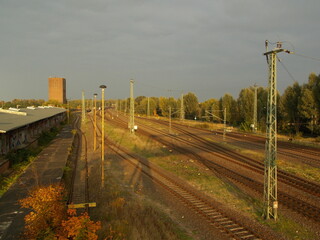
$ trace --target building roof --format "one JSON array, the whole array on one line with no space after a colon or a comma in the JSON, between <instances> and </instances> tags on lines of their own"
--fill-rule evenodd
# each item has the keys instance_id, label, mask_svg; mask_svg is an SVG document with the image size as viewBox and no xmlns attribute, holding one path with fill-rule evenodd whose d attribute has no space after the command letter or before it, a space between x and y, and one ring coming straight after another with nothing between
<instances>
[{"instance_id":1,"label":"building roof","mask_svg":"<svg viewBox=\"0 0 320 240\"><path fill-rule=\"evenodd\" d=\"M22 108L18 110L16 109L8 110L0 109L0 133L5 133L7 132L27 125L44 119L49 118L58 114L62 113L66 111L67 110L62 108L48 107L38 107L34 108Z\"/></svg>"}]
</instances>

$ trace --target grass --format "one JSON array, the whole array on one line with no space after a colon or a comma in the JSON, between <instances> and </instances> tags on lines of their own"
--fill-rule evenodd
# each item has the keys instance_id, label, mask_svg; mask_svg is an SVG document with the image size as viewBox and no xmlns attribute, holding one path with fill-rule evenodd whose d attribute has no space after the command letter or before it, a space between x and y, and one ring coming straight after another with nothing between
<instances>
[{"instance_id":1,"label":"grass","mask_svg":"<svg viewBox=\"0 0 320 240\"><path fill-rule=\"evenodd\" d=\"M173 173L181 178L186 180L198 189L207 193L208 194L213 196L222 202L226 202L251 214L255 212L256 204L253 204L254 200L250 198L250 202L243 201L238 197L242 194L240 190L233 186L229 185L213 174L210 170L199 164L194 160L179 154L170 152L168 148L148 138L137 135L133 136L119 129L109 127L107 135L120 144L142 156L149 159L149 161Z\"/></svg>"},{"instance_id":2,"label":"grass","mask_svg":"<svg viewBox=\"0 0 320 240\"><path fill-rule=\"evenodd\" d=\"M301 163L294 163L287 161L286 161L279 159L278 162L279 167L283 170L285 170L285 171L301 177L308 180L315 181L319 183L320 183L320 172L318 168L312 167L308 165Z\"/></svg>"},{"instance_id":3,"label":"grass","mask_svg":"<svg viewBox=\"0 0 320 240\"><path fill-rule=\"evenodd\" d=\"M20 176L29 165L31 163L28 161L26 161L21 163L16 164L12 167L13 173L6 177L2 176L0 178L0 198L10 187Z\"/></svg>"},{"instance_id":4,"label":"grass","mask_svg":"<svg viewBox=\"0 0 320 240\"><path fill-rule=\"evenodd\" d=\"M279 233L284 234L291 239L316 239L313 233L304 227L292 220L286 218L280 214L277 222L266 221L262 220L261 214L262 204L260 200L255 199L247 195L236 187L223 181L214 175L211 171L200 165L193 160L181 155L169 152L169 149L154 141L145 137L136 135L134 136L125 131L115 128L109 127L107 130L110 138L129 149L147 158L152 162L186 180L192 185L212 196L219 201L227 204L232 207L241 211L264 224L269 226ZM263 155L249 150L243 150L236 147L231 147L232 149L244 154L249 154L257 158L263 159ZM279 166L284 169L286 169L286 164L280 161L279 162ZM295 172L298 173L301 169L289 165L290 168L296 169ZM307 170L306 173L310 175L314 174L313 170L310 174Z\"/></svg>"},{"instance_id":5,"label":"grass","mask_svg":"<svg viewBox=\"0 0 320 240\"><path fill-rule=\"evenodd\" d=\"M95 219L99 220L102 224L102 228L99 233L99 239L134 239L157 240L165 239L180 240L191 240L192 238L175 223L171 219L168 215L164 213L154 204L137 193L125 187L122 181L122 171L117 168L117 163L108 164L108 166L105 177L105 186L104 190L91 197L97 201L97 208L92 209L90 215ZM99 185L100 178L94 176L90 178L89 186L95 186Z\"/></svg>"},{"instance_id":6,"label":"grass","mask_svg":"<svg viewBox=\"0 0 320 240\"><path fill-rule=\"evenodd\" d=\"M278 220L276 221L271 220L263 222L264 223L269 226L273 229L284 234L288 239L297 239L304 240L317 239L317 235L309 231L304 227L290 219L283 216L280 216Z\"/></svg>"},{"instance_id":7,"label":"grass","mask_svg":"<svg viewBox=\"0 0 320 240\"><path fill-rule=\"evenodd\" d=\"M307 180L319 182L320 184L320 172L318 168L302 163L291 162L287 160L283 160L282 158L278 157L277 164L278 168L292 174L303 178ZM233 151L235 151L241 154L249 157L253 159L257 159L262 162L263 162L265 157L265 153L259 152L252 150L244 149L233 145L227 144L222 144L218 142L214 142L217 144ZM212 139L206 138L207 141L212 141L213 143Z\"/></svg>"}]
</instances>

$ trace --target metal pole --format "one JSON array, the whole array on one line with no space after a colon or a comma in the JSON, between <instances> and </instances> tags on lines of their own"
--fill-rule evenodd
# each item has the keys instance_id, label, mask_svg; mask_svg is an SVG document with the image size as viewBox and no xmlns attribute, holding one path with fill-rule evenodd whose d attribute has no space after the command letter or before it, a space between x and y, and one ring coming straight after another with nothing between
<instances>
[{"instance_id":1,"label":"metal pole","mask_svg":"<svg viewBox=\"0 0 320 240\"><path fill-rule=\"evenodd\" d=\"M85 94L83 90L82 93L82 123L85 123Z\"/></svg>"},{"instance_id":2,"label":"metal pole","mask_svg":"<svg viewBox=\"0 0 320 240\"><path fill-rule=\"evenodd\" d=\"M265 167L264 191L265 211L265 215L266 219L272 218L276 220L277 218L277 208L273 207L277 204L277 168L276 164L277 142L277 134L276 130L277 125L276 116L276 59L276 53L272 52L269 58L269 90L268 97L267 120L267 132L266 148Z\"/></svg>"},{"instance_id":3,"label":"metal pole","mask_svg":"<svg viewBox=\"0 0 320 240\"><path fill-rule=\"evenodd\" d=\"M101 186L103 189L104 185L104 163L105 155L104 157L105 151L104 147L105 129L104 131L105 125L105 121L104 117L105 113L104 98L104 92L106 87L105 85L101 85L100 87L102 91L102 118L101 122L102 128L102 133L101 142L102 140L101 147Z\"/></svg>"},{"instance_id":4,"label":"metal pole","mask_svg":"<svg viewBox=\"0 0 320 240\"><path fill-rule=\"evenodd\" d=\"M127 111L127 99L125 99L125 111L124 112L126 117Z\"/></svg>"},{"instance_id":5,"label":"metal pole","mask_svg":"<svg viewBox=\"0 0 320 240\"><path fill-rule=\"evenodd\" d=\"M224 108L224 126L223 139L224 143L226 140L226 108Z\"/></svg>"},{"instance_id":6,"label":"metal pole","mask_svg":"<svg viewBox=\"0 0 320 240\"><path fill-rule=\"evenodd\" d=\"M97 118L96 114L97 112L96 107L97 109L97 104L96 97L97 99L97 94L94 94L94 151L96 150L97 134Z\"/></svg>"},{"instance_id":7,"label":"metal pole","mask_svg":"<svg viewBox=\"0 0 320 240\"><path fill-rule=\"evenodd\" d=\"M150 118L150 99L148 96L147 101L147 117Z\"/></svg>"},{"instance_id":8,"label":"metal pole","mask_svg":"<svg viewBox=\"0 0 320 240\"><path fill-rule=\"evenodd\" d=\"M134 82L131 78L130 83L130 117L129 128L131 133L134 134L134 104L133 87Z\"/></svg>"},{"instance_id":9,"label":"metal pole","mask_svg":"<svg viewBox=\"0 0 320 240\"><path fill-rule=\"evenodd\" d=\"M269 82L268 105L267 112L266 147L264 177L264 215L267 220L271 218L275 220L277 219L278 200L277 197L277 166L276 162L277 156L277 94L277 86L276 88L277 80L276 71L277 53L285 51L285 52L290 53L290 51L281 48L281 44L279 41L276 48L263 54L267 57L267 59L269 66ZM268 42L266 40L266 50L268 46Z\"/></svg>"},{"instance_id":10,"label":"metal pole","mask_svg":"<svg viewBox=\"0 0 320 240\"><path fill-rule=\"evenodd\" d=\"M257 86L255 83L254 88L254 105L253 120L253 124L254 126L253 131L256 132L257 130Z\"/></svg>"},{"instance_id":11,"label":"metal pole","mask_svg":"<svg viewBox=\"0 0 320 240\"><path fill-rule=\"evenodd\" d=\"M171 105L169 108L169 132L171 135Z\"/></svg>"},{"instance_id":12,"label":"metal pole","mask_svg":"<svg viewBox=\"0 0 320 240\"><path fill-rule=\"evenodd\" d=\"M184 106L184 102L182 101L184 101L183 97L183 93L181 94L181 98L180 113L180 120L183 121L185 117Z\"/></svg>"}]
</instances>

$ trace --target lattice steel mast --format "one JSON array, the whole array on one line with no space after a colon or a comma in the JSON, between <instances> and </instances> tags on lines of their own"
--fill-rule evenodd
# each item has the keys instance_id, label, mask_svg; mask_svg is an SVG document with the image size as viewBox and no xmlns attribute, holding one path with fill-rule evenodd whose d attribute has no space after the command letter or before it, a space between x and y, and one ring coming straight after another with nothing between
<instances>
[{"instance_id":1,"label":"lattice steel mast","mask_svg":"<svg viewBox=\"0 0 320 240\"><path fill-rule=\"evenodd\" d=\"M264 217L267 219L277 219L278 200L277 197L277 166L276 162L277 158L277 86L276 88L277 80L277 71L276 67L277 57L277 53L285 51L285 52L290 53L289 51L281 48L283 46L279 41L276 48L268 52L268 41L266 41L266 52L263 54L266 56L269 67L269 85L268 102L267 111L266 148L265 158L264 181Z\"/></svg>"}]
</instances>

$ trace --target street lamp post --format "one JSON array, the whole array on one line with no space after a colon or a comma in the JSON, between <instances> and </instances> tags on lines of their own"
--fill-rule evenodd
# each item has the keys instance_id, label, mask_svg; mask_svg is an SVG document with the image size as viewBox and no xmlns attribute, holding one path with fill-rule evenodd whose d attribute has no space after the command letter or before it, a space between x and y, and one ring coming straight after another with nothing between
<instances>
[{"instance_id":1,"label":"street lamp post","mask_svg":"<svg viewBox=\"0 0 320 240\"><path fill-rule=\"evenodd\" d=\"M104 85L101 85L100 87L102 91L102 118L101 123L102 127L101 148L101 186L103 189L104 185L104 139L105 141L104 136L105 135L104 128L104 113L105 109L104 104L104 94L105 88L108 88Z\"/></svg>"},{"instance_id":2,"label":"street lamp post","mask_svg":"<svg viewBox=\"0 0 320 240\"><path fill-rule=\"evenodd\" d=\"M97 130L96 111L97 104L96 103L97 94L95 92L94 97L94 151L96 150L96 146Z\"/></svg>"}]
</instances>

